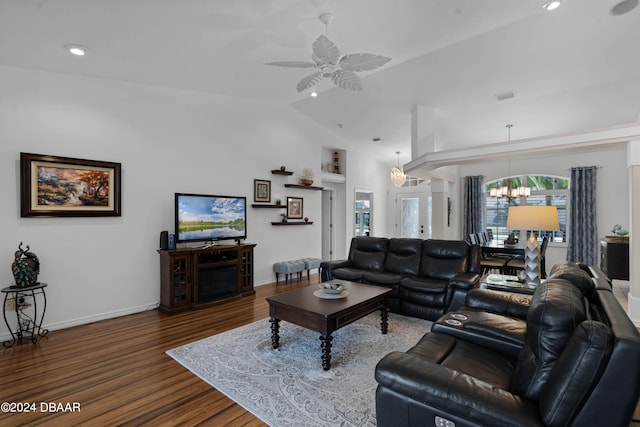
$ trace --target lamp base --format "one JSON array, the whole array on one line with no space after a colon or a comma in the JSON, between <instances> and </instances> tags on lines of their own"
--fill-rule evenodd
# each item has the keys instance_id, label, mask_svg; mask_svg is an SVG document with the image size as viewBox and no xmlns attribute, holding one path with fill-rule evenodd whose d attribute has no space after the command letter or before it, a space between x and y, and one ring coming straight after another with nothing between
<instances>
[{"instance_id":1,"label":"lamp base","mask_svg":"<svg viewBox=\"0 0 640 427\"><path fill-rule=\"evenodd\" d=\"M535 235L532 231L526 243L525 250L525 258L524 262L525 270L525 282L529 287L534 288L541 284L541 259L540 248Z\"/></svg>"}]
</instances>

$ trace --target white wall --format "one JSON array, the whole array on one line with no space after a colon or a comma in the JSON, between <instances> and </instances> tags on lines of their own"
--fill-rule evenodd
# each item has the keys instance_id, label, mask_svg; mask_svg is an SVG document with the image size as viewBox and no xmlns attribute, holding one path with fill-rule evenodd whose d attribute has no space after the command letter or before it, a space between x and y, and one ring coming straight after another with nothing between
<instances>
[{"instance_id":1,"label":"white wall","mask_svg":"<svg viewBox=\"0 0 640 427\"><path fill-rule=\"evenodd\" d=\"M597 212L597 227L599 236L610 235L614 224L621 224L626 230L629 226L626 157L626 149L624 145L608 147L603 150L587 149L576 153L540 157L512 158L510 167L511 175L520 174L537 174L570 177L570 167L587 166L598 166L596 182ZM485 182L508 176L508 162L505 158L495 161L491 161L460 165L460 177L475 175L485 175ZM547 270L556 262L566 259L566 244L556 244L550 243L547 249ZM462 204L461 194L458 199L458 207ZM460 222L457 227L462 228Z\"/></svg>"},{"instance_id":2,"label":"white wall","mask_svg":"<svg viewBox=\"0 0 640 427\"><path fill-rule=\"evenodd\" d=\"M255 285L275 281L271 268L274 261L321 255L321 192L283 188L284 182L296 182L296 178L271 175L270 170L283 165L299 174L303 167L313 167L319 184L321 147L329 142L346 147L346 142L288 107L235 98L0 66L0 185L4 202L0 206L0 221L5 226L0 248L0 275L7 286L13 280L10 270L13 254L21 241L29 245L42 262L40 280L48 283L45 327L55 329L151 308L159 302L159 257L157 251L160 230L174 231L174 192L183 192L246 196L249 204L253 201L253 178L272 181L272 198L304 197L304 212L315 224L303 227L272 227L269 222L278 220L280 211L248 208L248 242L255 243ZM122 216L115 218L20 218L19 152L53 155L122 163ZM377 174L375 164L359 172L357 164L349 169L349 179L363 188L362 180ZM365 186L383 195L377 181ZM365 156L356 149L349 153L356 158ZM7 336L6 326L1 324L0 336ZM352 194L353 185L344 191Z\"/></svg>"}]
</instances>

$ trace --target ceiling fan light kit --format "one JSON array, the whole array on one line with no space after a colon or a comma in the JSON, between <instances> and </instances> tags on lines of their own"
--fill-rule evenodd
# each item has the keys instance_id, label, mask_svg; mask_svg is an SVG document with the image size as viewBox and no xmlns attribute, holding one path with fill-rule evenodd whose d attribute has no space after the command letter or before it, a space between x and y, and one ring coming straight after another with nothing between
<instances>
[{"instance_id":1,"label":"ceiling fan light kit","mask_svg":"<svg viewBox=\"0 0 640 427\"><path fill-rule=\"evenodd\" d=\"M390 61L389 57L367 53L358 53L341 56L339 49L326 35L320 35L314 42L312 46L312 62L306 61L282 61L266 63L266 65L298 68L314 68L318 70L302 79L296 86L297 91L302 92L312 87L323 78L331 79L336 87L348 90L362 91L362 84L357 72L374 70ZM327 26L328 35L328 25L334 17L330 14L326 13L319 16L319 20Z\"/></svg>"}]
</instances>

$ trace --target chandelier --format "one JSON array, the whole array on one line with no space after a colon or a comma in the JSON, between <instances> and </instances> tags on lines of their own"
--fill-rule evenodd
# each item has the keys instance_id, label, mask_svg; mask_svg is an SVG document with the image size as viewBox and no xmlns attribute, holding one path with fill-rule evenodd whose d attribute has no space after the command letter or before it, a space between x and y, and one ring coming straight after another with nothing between
<instances>
[{"instance_id":1,"label":"chandelier","mask_svg":"<svg viewBox=\"0 0 640 427\"><path fill-rule=\"evenodd\" d=\"M504 197L509 198L514 198L530 196L531 192L530 187L522 186L512 187L512 180L510 170L510 156L508 159L508 179L501 181L501 187L495 187L490 189L490 197L500 198ZM513 125L508 123L506 126L508 130L508 141L510 144L510 132Z\"/></svg>"},{"instance_id":2,"label":"chandelier","mask_svg":"<svg viewBox=\"0 0 640 427\"><path fill-rule=\"evenodd\" d=\"M397 167L392 167L390 174L390 178L392 182L395 187L402 187L406 181L407 178L399 164L399 156L400 152L398 150L396 153L398 157Z\"/></svg>"}]
</instances>

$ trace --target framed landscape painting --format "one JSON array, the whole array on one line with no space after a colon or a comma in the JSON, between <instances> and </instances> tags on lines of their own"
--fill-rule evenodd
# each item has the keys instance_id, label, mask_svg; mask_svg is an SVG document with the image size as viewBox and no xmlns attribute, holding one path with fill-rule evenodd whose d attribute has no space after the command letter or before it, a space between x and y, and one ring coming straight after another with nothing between
<instances>
[{"instance_id":1,"label":"framed landscape painting","mask_svg":"<svg viewBox=\"0 0 640 427\"><path fill-rule=\"evenodd\" d=\"M53 217L121 216L121 164L117 163L25 153L21 153L21 217L44 216Z\"/></svg>"}]
</instances>

